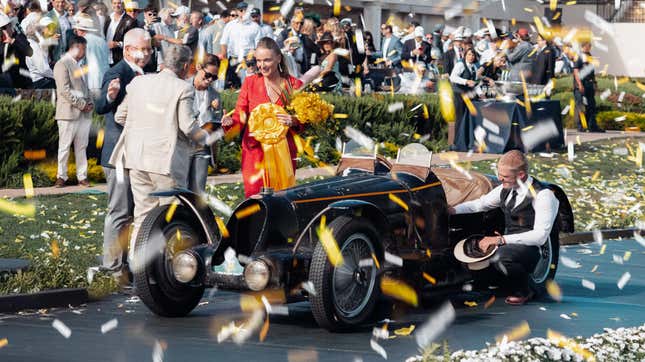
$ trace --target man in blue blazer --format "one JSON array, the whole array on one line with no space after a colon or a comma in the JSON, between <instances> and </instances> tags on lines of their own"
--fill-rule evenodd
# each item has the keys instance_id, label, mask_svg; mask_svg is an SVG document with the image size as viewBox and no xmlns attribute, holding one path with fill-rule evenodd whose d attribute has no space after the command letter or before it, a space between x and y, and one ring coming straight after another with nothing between
<instances>
[{"instance_id":1,"label":"man in blue blazer","mask_svg":"<svg viewBox=\"0 0 645 362\"><path fill-rule=\"evenodd\" d=\"M103 261L103 267L119 275L123 267L123 260L125 249L128 244L128 236L129 226L133 218L134 205L128 172L120 165L109 165L109 160L124 127L114 122L114 115L126 94L126 87L136 75L143 75L143 67L149 62L152 49L150 34L142 29L136 28L127 32L124 37L124 58L106 72L103 79L101 93L96 103L96 111L100 114L104 114L105 122L104 140L101 157L101 163L107 180L108 208L106 215L104 230Z\"/></svg>"}]
</instances>

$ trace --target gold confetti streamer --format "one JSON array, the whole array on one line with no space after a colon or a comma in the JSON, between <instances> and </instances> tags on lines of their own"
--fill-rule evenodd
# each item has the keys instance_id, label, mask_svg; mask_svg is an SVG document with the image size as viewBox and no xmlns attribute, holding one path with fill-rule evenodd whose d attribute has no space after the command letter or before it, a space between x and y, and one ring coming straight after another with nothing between
<instances>
[{"instance_id":1,"label":"gold confetti streamer","mask_svg":"<svg viewBox=\"0 0 645 362\"><path fill-rule=\"evenodd\" d=\"M362 93L362 88L361 79L358 77L357 76L354 80L355 86L355 93L356 97L361 97Z\"/></svg>"},{"instance_id":2,"label":"gold confetti streamer","mask_svg":"<svg viewBox=\"0 0 645 362\"><path fill-rule=\"evenodd\" d=\"M80 68L75 70L73 73L73 77L75 78L79 78L84 76L84 75L88 74L89 70L89 68L88 66L84 66Z\"/></svg>"},{"instance_id":3,"label":"gold confetti streamer","mask_svg":"<svg viewBox=\"0 0 645 362\"><path fill-rule=\"evenodd\" d=\"M261 209L260 205L256 203L235 212L235 217L238 219L242 219L252 215L256 213L261 210Z\"/></svg>"},{"instance_id":4,"label":"gold confetti streamer","mask_svg":"<svg viewBox=\"0 0 645 362\"><path fill-rule=\"evenodd\" d=\"M527 114L530 119L531 116L531 112L532 114L531 107L531 103L525 78L523 72L520 72L520 76L522 81L522 85L524 97L524 103Z\"/></svg>"},{"instance_id":5,"label":"gold confetti streamer","mask_svg":"<svg viewBox=\"0 0 645 362\"><path fill-rule=\"evenodd\" d=\"M423 278L433 285L437 284L436 283L436 279L430 275L424 272L422 274Z\"/></svg>"},{"instance_id":6,"label":"gold confetti streamer","mask_svg":"<svg viewBox=\"0 0 645 362\"><path fill-rule=\"evenodd\" d=\"M624 254L623 259L624 261L628 261L631 257L632 253L631 251L626 251Z\"/></svg>"},{"instance_id":7,"label":"gold confetti streamer","mask_svg":"<svg viewBox=\"0 0 645 362\"><path fill-rule=\"evenodd\" d=\"M269 319L268 314L263 325L260 332L259 337L259 341L262 342L264 341L267 335L269 328Z\"/></svg>"},{"instance_id":8,"label":"gold confetti streamer","mask_svg":"<svg viewBox=\"0 0 645 362\"><path fill-rule=\"evenodd\" d=\"M594 265L594 266L591 270L590 272L592 273L596 272L597 268L598 270L598 265Z\"/></svg>"},{"instance_id":9,"label":"gold confetti streamer","mask_svg":"<svg viewBox=\"0 0 645 362\"><path fill-rule=\"evenodd\" d=\"M552 280L547 280L546 284L546 288L547 292L551 297L553 299L556 301L560 302L562 299L562 292L560 288L556 282Z\"/></svg>"},{"instance_id":10,"label":"gold confetti streamer","mask_svg":"<svg viewBox=\"0 0 645 362\"><path fill-rule=\"evenodd\" d=\"M452 88L450 84L447 80L440 80L438 88L439 88L440 104L440 110L443 117L447 122L454 122L456 118L455 114L454 97Z\"/></svg>"},{"instance_id":11,"label":"gold confetti streamer","mask_svg":"<svg viewBox=\"0 0 645 362\"><path fill-rule=\"evenodd\" d=\"M96 144L96 148L98 149L101 149L103 144L104 138L104 129L102 128L100 129L99 130L97 134Z\"/></svg>"},{"instance_id":12,"label":"gold confetti streamer","mask_svg":"<svg viewBox=\"0 0 645 362\"><path fill-rule=\"evenodd\" d=\"M341 1L339 0L334 0L333 7L333 14L336 18L337 17L340 15L341 9Z\"/></svg>"},{"instance_id":13,"label":"gold confetti streamer","mask_svg":"<svg viewBox=\"0 0 645 362\"><path fill-rule=\"evenodd\" d=\"M416 307L418 304L418 297L415 290L411 287L403 282L386 276L384 276L381 281L381 289L384 294L399 300Z\"/></svg>"},{"instance_id":14,"label":"gold confetti streamer","mask_svg":"<svg viewBox=\"0 0 645 362\"><path fill-rule=\"evenodd\" d=\"M398 205L406 211L409 211L409 207L408 206L405 202L395 195L391 193L389 194L388 195L389 199Z\"/></svg>"},{"instance_id":15,"label":"gold confetti streamer","mask_svg":"<svg viewBox=\"0 0 645 362\"><path fill-rule=\"evenodd\" d=\"M573 340L569 339L563 335L560 334L550 329L547 329L547 333L546 335L548 340L556 344L560 347L568 348L577 354L581 355L585 359L589 361L595 361L595 356L590 352L582 347L577 343Z\"/></svg>"},{"instance_id":16,"label":"gold confetti streamer","mask_svg":"<svg viewBox=\"0 0 645 362\"><path fill-rule=\"evenodd\" d=\"M216 223L223 238L227 238L231 235L230 234L222 218L221 218L217 216L215 218Z\"/></svg>"},{"instance_id":17,"label":"gold confetti streamer","mask_svg":"<svg viewBox=\"0 0 645 362\"><path fill-rule=\"evenodd\" d=\"M324 214L321 218L320 228L319 226L318 231L318 236L321 243L326 253L331 264L335 267L339 266L344 262L343 257L341 253L337 243L330 229L326 227L326 217Z\"/></svg>"},{"instance_id":18,"label":"gold confetti streamer","mask_svg":"<svg viewBox=\"0 0 645 362\"><path fill-rule=\"evenodd\" d=\"M34 217L36 209L34 204L22 204L10 201L0 197L0 211L15 216L20 215L28 217Z\"/></svg>"},{"instance_id":19,"label":"gold confetti streamer","mask_svg":"<svg viewBox=\"0 0 645 362\"><path fill-rule=\"evenodd\" d=\"M373 261L377 268L378 269L380 269L380 264L378 260L378 259L374 253L372 253L371 256Z\"/></svg>"},{"instance_id":20,"label":"gold confetti streamer","mask_svg":"<svg viewBox=\"0 0 645 362\"><path fill-rule=\"evenodd\" d=\"M222 58L224 59L220 60L220 64L218 72L218 79L225 79L228 67L228 59L226 58Z\"/></svg>"},{"instance_id":21,"label":"gold confetti streamer","mask_svg":"<svg viewBox=\"0 0 645 362\"><path fill-rule=\"evenodd\" d=\"M496 339L497 343L501 343L505 335L507 341L512 341L521 339L529 335L531 331L529 325L527 321L523 321L517 326L500 336L497 336Z\"/></svg>"},{"instance_id":22,"label":"gold confetti streamer","mask_svg":"<svg viewBox=\"0 0 645 362\"><path fill-rule=\"evenodd\" d=\"M408 327L403 327L395 330L394 333L395 335L402 336L407 336L411 334L415 329L415 325L413 324Z\"/></svg>"},{"instance_id":23,"label":"gold confetti streamer","mask_svg":"<svg viewBox=\"0 0 645 362\"><path fill-rule=\"evenodd\" d=\"M4 339L0 339L0 348L2 348L8 345L8 339L6 338L2 338Z\"/></svg>"},{"instance_id":24,"label":"gold confetti streamer","mask_svg":"<svg viewBox=\"0 0 645 362\"><path fill-rule=\"evenodd\" d=\"M429 113L429 112L428 108L426 104L423 104L422 109L423 107L423 115L424 119L428 120L430 118Z\"/></svg>"},{"instance_id":25,"label":"gold confetti streamer","mask_svg":"<svg viewBox=\"0 0 645 362\"><path fill-rule=\"evenodd\" d=\"M25 159L30 160L38 160L45 159L46 157L46 150L42 149L40 150L25 150L23 154Z\"/></svg>"},{"instance_id":26,"label":"gold confetti streamer","mask_svg":"<svg viewBox=\"0 0 645 362\"><path fill-rule=\"evenodd\" d=\"M495 302L496 298L493 294L486 302L484 306L485 309L489 308Z\"/></svg>"},{"instance_id":27,"label":"gold confetti streamer","mask_svg":"<svg viewBox=\"0 0 645 362\"><path fill-rule=\"evenodd\" d=\"M607 244L603 244L600 250L599 255L603 255L604 254L606 250Z\"/></svg>"},{"instance_id":28,"label":"gold confetti streamer","mask_svg":"<svg viewBox=\"0 0 645 362\"><path fill-rule=\"evenodd\" d=\"M550 0L550 9L551 11L555 11L557 8L558 0Z\"/></svg>"},{"instance_id":29,"label":"gold confetti streamer","mask_svg":"<svg viewBox=\"0 0 645 362\"><path fill-rule=\"evenodd\" d=\"M60 254L60 249L57 241L56 240L52 240L50 247L52 254L53 258L58 258Z\"/></svg>"},{"instance_id":30,"label":"gold confetti streamer","mask_svg":"<svg viewBox=\"0 0 645 362\"><path fill-rule=\"evenodd\" d=\"M471 114L471 115L476 116L477 114L477 110L473 104L470 98L465 94L461 94L461 96L466 106Z\"/></svg>"},{"instance_id":31,"label":"gold confetti streamer","mask_svg":"<svg viewBox=\"0 0 645 362\"><path fill-rule=\"evenodd\" d=\"M348 114L334 113L333 116L333 118L338 119L346 119L348 118Z\"/></svg>"},{"instance_id":32,"label":"gold confetti streamer","mask_svg":"<svg viewBox=\"0 0 645 362\"><path fill-rule=\"evenodd\" d=\"M593 175L591 179L592 181L596 181L600 175L600 171L598 169Z\"/></svg>"},{"instance_id":33,"label":"gold confetti streamer","mask_svg":"<svg viewBox=\"0 0 645 362\"><path fill-rule=\"evenodd\" d=\"M177 202L173 202L169 207L166 213L165 218L166 222L169 223L172 219L177 208L178 204Z\"/></svg>"},{"instance_id":34,"label":"gold confetti streamer","mask_svg":"<svg viewBox=\"0 0 645 362\"><path fill-rule=\"evenodd\" d=\"M25 197L29 199L33 197L34 195L34 190L32 178L30 173L27 173L23 175L23 181L25 193Z\"/></svg>"},{"instance_id":35,"label":"gold confetti streamer","mask_svg":"<svg viewBox=\"0 0 645 362\"><path fill-rule=\"evenodd\" d=\"M473 301L464 301L464 305L465 305L472 308L477 306L478 305L477 302Z\"/></svg>"}]
</instances>

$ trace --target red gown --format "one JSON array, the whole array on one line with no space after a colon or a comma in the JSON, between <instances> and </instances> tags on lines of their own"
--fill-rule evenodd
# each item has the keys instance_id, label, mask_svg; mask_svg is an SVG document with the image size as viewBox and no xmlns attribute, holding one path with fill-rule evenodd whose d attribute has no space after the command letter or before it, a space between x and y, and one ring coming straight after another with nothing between
<instances>
[{"instance_id":1,"label":"red gown","mask_svg":"<svg viewBox=\"0 0 645 362\"><path fill-rule=\"evenodd\" d=\"M242 85L237 101L235 110L232 116L233 120L233 125L223 128L227 133L233 129L243 130L242 142L241 166L244 184L245 198L257 194L263 186L263 177L258 177L259 169L255 166L262 162L264 154L261 144L250 135L246 123L241 122L241 117L242 111L245 115L245 122L246 122L251 113L258 105L271 102L266 89L264 80L261 75L255 74L247 77ZM292 133L299 133L303 127L295 118L294 122L289 133L287 135L287 140L292 161L292 166L295 174L297 150ZM296 90L301 87L303 83L296 78L290 76L285 87L288 91ZM281 97L275 104L285 107L285 100Z\"/></svg>"}]
</instances>

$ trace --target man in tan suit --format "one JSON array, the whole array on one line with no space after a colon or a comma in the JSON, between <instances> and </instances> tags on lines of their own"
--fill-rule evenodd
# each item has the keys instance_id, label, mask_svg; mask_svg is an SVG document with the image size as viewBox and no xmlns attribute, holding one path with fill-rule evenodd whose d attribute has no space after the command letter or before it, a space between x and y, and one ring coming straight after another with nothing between
<instances>
[{"instance_id":1,"label":"man in tan suit","mask_svg":"<svg viewBox=\"0 0 645 362\"><path fill-rule=\"evenodd\" d=\"M148 213L160 205L170 203L173 198L160 198L148 195L152 192L179 187L186 188L193 142L204 143L208 134L199 127L192 110L194 95L193 87L183 79L186 75L191 62L191 52L188 47L171 45L164 54L165 68L159 73L135 77L126 88L126 96L115 114L115 122L125 126L109 162L118 169L128 169L134 201L134 225L128 257L131 267L138 268L134 263L134 246L139 228Z\"/></svg>"},{"instance_id":2,"label":"man in tan suit","mask_svg":"<svg viewBox=\"0 0 645 362\"><path fill-rule=\"evenodd\" d=\"M77 178L80 186L90 186L87 177L87 159L86 152L91 124L91 113L93 106L90 94L86 83L84 70L79 66L79 62L84 58L86 49L86 39L75 35L70 38L69 45L69 50L56 64L54 68L54 76L56 84L56 91L57 99L55 117L58 124L59 136L57 180L54 187L63 187L67 179L67 166L71 144L74 143L74 148Z\"/></svg>"}]
</instances>

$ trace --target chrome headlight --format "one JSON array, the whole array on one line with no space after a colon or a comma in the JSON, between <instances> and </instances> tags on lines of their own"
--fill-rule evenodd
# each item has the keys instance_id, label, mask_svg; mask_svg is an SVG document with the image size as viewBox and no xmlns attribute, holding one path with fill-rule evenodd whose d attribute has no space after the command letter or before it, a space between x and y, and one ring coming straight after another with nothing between
<instances>
[{"instance_id":1,"label":"chrome headlight","mask_svg":"<svg viewBox=\"0 0 645 362\"><path fill-rule=\"evenodd\" d=\"M174 256L172 261L173 271L174 276L179 282L186 283L192 281L197 273L198 269L198 262L196 256L192 252L188 251L183 251Z\"/></svg>"},{"instance_id":2,"label":"chrome headlight","mask_svg":"<svg viewBox=\"0 0 645 362\"><path fill-rule=\"evenodd\" d=\"M251 262L247 264L244 270L244 278L246 283L249 288L254 291L258 291L262 290L267 286L270 279L270 269L266 262L258 259Z\"/></svg>"}]
</instances>

